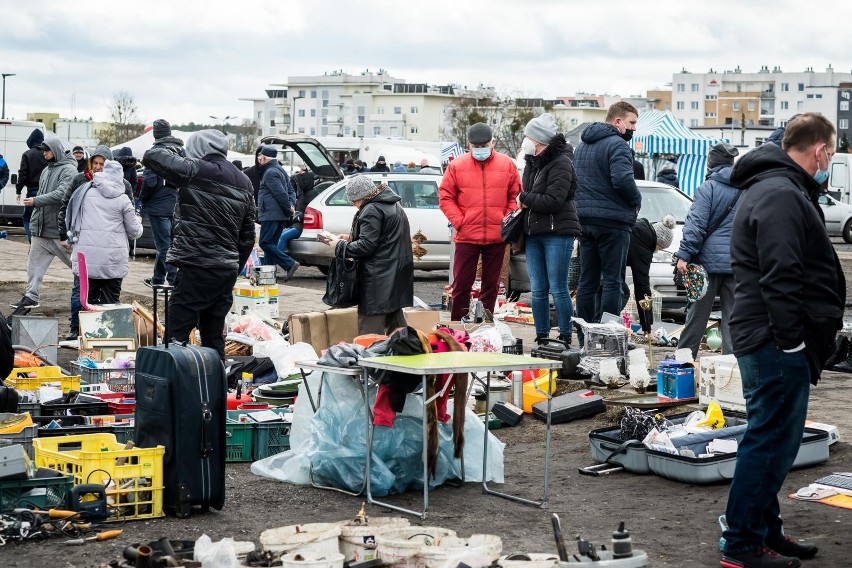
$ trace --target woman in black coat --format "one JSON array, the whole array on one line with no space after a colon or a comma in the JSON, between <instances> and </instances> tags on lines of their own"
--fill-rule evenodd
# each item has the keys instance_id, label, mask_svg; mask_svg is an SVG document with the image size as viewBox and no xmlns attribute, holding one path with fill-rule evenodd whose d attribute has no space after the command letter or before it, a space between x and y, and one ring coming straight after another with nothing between
<instances>
[{"instance_id":1,"label":"woman in black coat","mask_svg":"<svg viewBox=\"0 0 852 568\"><path fill-rule=\"evenodd\" d=\"M651 298L652 292L650 281L650 269L654 253L664 249L671 245L676 221L672 215L666 215L661 221L653 224L645 218L639 218L632 230L626 265L631 269L636 304L642 330L646 336L652 332L653 315L640 308L638 303L646 297ZM624 295L625 303L628 297L626 282L624 286L625 291Z\"/></svg>"},{"instance_id":2,"label":"woman in black coat","mask_svg":"<svg viewBox=\"0 0 852 568\"><path fill-rule=\"evenodd\" d=\"M580 226L574 203L574 196L577 184L572 161L573 149L558 130L555 120L549 113L545 113L526 124L522 146L526 162L523 178L523 190L518 197L518 205L525 209L524 216L526 262L531 288L532 306L537 342L548 337L551 329L549 302L549 295L553 297L556 308L560 340L571 343L573 309L568 286L568 272L575 238L581 234Z\"/></svg>"},{"instance_id":3,"label":"woman in black coat","mask_svg":"<svg viewBox=\"0 0 852 568\"><path fill-rule=\"evenodd\" d=\"M400 203L400 197L384 184L375 185L368 177L357 175L348 180L346 188L347 198L358 210L354 218L350 235L342 235L337 247L345 247L345 257L357 259L358 263L357 271L360 297L358 305L358 334L390 334L394 329L406 326L403 308L413 306L413 257L409 222Z\"/></svg>"}]
</instances>

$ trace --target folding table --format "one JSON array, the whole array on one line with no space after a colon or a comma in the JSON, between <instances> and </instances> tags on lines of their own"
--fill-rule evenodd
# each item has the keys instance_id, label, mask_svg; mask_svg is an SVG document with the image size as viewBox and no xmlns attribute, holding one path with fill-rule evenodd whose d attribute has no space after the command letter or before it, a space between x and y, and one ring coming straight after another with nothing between
<instances>
[{"instance_id":1,"label":"folding table","mask_svg":"<svg viewBox=\"0 0 852 568\"><path fill-rule=\"evenodd\" d=\"M424 396L426 392L427 375L458 373L471 373L475 380L484 385L486 396L486 409L490 404L490 381L492 373L502 373L527 370L546 369L550 370L550 381L554 380L553 369L561 368L561 362L518 355L513 355L496 352L477 353L465 352L448 352L416 355L400 356L373 357L360 359L359 364L365 369L386 370L421 376ZM488 472L488 427L484 426L483 475L483 493L498 496L526 504L542 507L546 506L548 494L551 412L551 397L547 389L546 442L544 462L544 487L542 500L531 500L492 490L487 486ZM376 500L371 496L370 469L371 456L367 455L366 474L366 492L368 502L425 519L428 509L429 478L428 477L426 420L424 415L423 426L422 458L423 466L423 511L415 511ZM370 422L368 433L368 453L371 453L373 429ZM486 378L482 379L472 374L479 372L486 372ZM426 406L430 401L424 399L424 414Z\"/></svg>"}]
</instances>

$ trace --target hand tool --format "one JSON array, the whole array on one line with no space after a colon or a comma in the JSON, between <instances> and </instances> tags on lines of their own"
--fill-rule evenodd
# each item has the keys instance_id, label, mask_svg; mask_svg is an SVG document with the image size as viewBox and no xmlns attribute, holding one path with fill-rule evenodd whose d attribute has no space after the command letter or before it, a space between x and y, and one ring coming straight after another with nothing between
<instances>
[{"instance_id":1,"label":"hand tool","mask_svg":"<svg viewBox=\"0 0 852 568\"><path fill-rule=\"evenodd\" d=\"M63 543L67 545L82 545L90 541L102 541L115 538L121 535L123 531L119 529L120 530L114 530L104 531L90 537L68 540Z\"/></svg>"}]
</instances>

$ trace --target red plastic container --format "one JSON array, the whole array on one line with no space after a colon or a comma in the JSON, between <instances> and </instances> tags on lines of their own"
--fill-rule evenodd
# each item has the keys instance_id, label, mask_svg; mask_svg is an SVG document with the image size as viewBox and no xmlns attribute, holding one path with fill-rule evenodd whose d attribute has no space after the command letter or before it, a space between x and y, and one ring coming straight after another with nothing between
<instances>
[{"instance_id":1,"label":"red plastic container","mask_svg":"<svg viewBox=\"0 0 852 568\"><path fill-rule=\"evenodd\" d=\"M134 414L136 401L137 400L127 398L121 400L108 402L108 407L111 413L116 415L123 414Z\"/></svg>"}]
</instances>

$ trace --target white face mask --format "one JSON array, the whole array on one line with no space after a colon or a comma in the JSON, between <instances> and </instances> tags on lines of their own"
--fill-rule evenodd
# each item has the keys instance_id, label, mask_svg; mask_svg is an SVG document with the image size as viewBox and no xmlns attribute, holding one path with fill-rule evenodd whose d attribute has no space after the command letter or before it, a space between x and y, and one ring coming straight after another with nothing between
<instances>
[{"instance_id":1,"label":"white face mask","mask_svg":"<svg viewBox=\"0 0 852 568\"><path fill-rule=\"evenodd\" d=\"M521 147L522 152L526 155L535 155L535 143L528 138L524 138L522 142Z\"/></svg>"}]
</instances>

